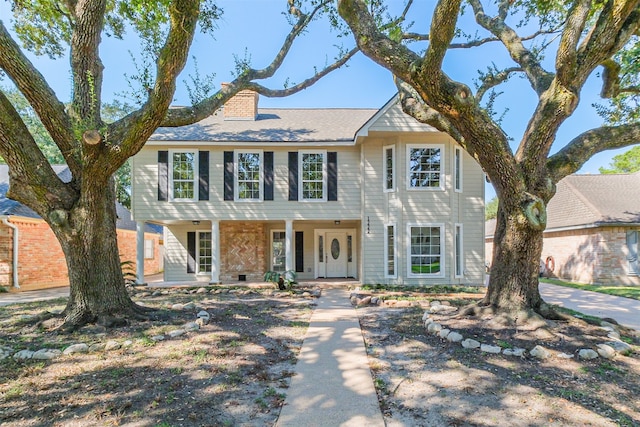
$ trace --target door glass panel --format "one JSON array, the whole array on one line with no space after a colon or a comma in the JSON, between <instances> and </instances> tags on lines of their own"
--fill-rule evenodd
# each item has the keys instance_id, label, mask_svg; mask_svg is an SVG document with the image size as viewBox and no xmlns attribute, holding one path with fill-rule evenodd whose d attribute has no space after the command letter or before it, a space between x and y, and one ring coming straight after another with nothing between
<instances>
[{"instance_id":1,"label":"door glass panel","mask_svg":"<svg viewBox=\"0 0 640 427\"><path fill-rule=\"evenodd\" d=\"M331 253L334 260L336 260L339 258L340 252L340 245L338 239L334 238L332 241L331 246Z\"/></svg>"},{"instance_id":2,"label":"door glass panel","mask_svg":"<svg viewBox=\"0 0 640 427\"><path fill-rule=\"evenodd\" d=\"M273 238L272 253L273 257L272 262L272 267L273 271L280 272L284 272L285 270L286 257L285 248L285 240L286 236L285 232L279 231L273 231Z\"/></svg>"}]
</instances>

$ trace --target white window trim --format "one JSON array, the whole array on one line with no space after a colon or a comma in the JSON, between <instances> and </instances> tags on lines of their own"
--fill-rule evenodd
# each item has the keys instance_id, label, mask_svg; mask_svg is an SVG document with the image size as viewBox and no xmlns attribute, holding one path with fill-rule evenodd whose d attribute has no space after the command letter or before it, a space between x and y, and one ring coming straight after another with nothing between
<instances>
[{"instance_id":1,"label":"white window trim","mask_svg":"<svg viewBox=\"0 0 640 427\"><path fill-rule=\"evenodd\" d=\"M383 147L383 190L385 193L392 192L396 192L396 155L395 144L393 145L388 145ZM386 155L388 149L391 149L392 163L391 177L392 181L392 188L388 189L387 186L387 159Z\"/></svg>"},{"instance_id":2,"label":"white window trim","mask_svg":"<svg viewBox=\"0 0 640 427\"><path fill-rule=\"evenodd\" d=\"M327 158L327 150L298 150L298 200L302 202L308 202L312 203L323 202L327 202L328 194L327 181L327 167L328 163ZM304 154L322 154L323 158L323 194L321 199L305 199L303 196L304 192L303 190L304 186L303 177L303 160Z\"/></svg>"},{"instance_id":3,"label":"white window trim","mask_svg":"<svg viewBox=\"0 0 640 427\"><path fill-rule=\"evenodd\" d=\"M270 261L269 266L271 271L275 271L273 263L274 257L273 245L274 239L274 233L278 232L285 233L286 233L286 229L271 229L270 232ZM286 247L285 250L285 264L283 272L286 271ZM286 244L286 236L285 238L285 246Z\"/></svg>"},{"instance_id":4,"label":"white window trim","mask_svg":"<svg viewBox=\"0 0 640 427\"><path fill-rule=\"evenodd\" d=\"M454 226L454 278L463 278L464 276L465 263L464 262L463 226L464 225L460 223L456 223ZM458 233L459 229L459 246L456 237ZM459 254L460 265L458 266L458 252ZM460 274L458 274L458 268L459 267Z\"/></svg>"},{"instance_id":5,"label":"white window trim","mask_svg":"<svg viewBox=\"0 0 640 427\"><path fill-rule=\"evenodd\" d=\"M211 258L211 266L213 270L213 234L211 229L203 229L199 230L196 230L196 275L211 275L211 271L200 271L200 233L209 233L211 236L211 245L212 245L211 249L212 253Z\"/></svg>"},{"instance_id":6,"label":"white window trim","mask_svg":"<svg viewBox=\"0 0 640 427\"><path fill-rule=\"evenodd\" d=\"M445 191L445 172L444 168L446 163L445 148L444 144L407 144L406 149L406 157L405 161L406 165L406 186L408 191ZM415 187L411 186L411 181L410 177L411 173L410 166L410 154L412 149L439 149L441 157L440 164L440 187Z\"/></svg>"},{"instance_id":7,"label":"white window trim","mask_svg":"<svg viewBox=\"0 0 640 427\"><path fill-rule=\"evenodd\" d=\"M445 277L445 254L446 254L444 237L445 235L444 231L445 227L444 223L408 223L406 229L406 239L407 269L407 278L438 278ZM411 227L438 227L440 230L440 272L431 274L427 273L423 274L417 274L412 272L411 265Z\"/></svg>"},{"instance_id":8,"label":"white window trim","mask_svg":"<svg viewBox=\"0 0 640 427\"><path fill-rule=\"evenodd\" d=\"M385 223L384 228L384 277L390 279L396 279L398 276L398 268L397 243L398 239L397 232L397 227L396 223ZM395 274L391 275L387 272L389 271L388 264L389 257L388 234L388 227L393 227L394 238L393 241L393 249L394 273Z\"/></svg>"},{"instance_id":9,"label":"white window trim","mask_svg":"<svg viewBox=\"0 0 640 427\"><path fill-rule=\"evenodd\" d=\"M264 189L264 157L263 150L259 149L241 149L237 150L234 150L234 201L241 202L259 202L263 201L264 195L263 193ZM238 156L241 153L259 154L259 198L240 198L239 195L238 167L239 167Z\"/></svg>"},{"instance_id":10,"label":"white window trim","mask_svg":"<svg viewBox=\"0 0 640 427\"><path fill-rule=\"evenodd\" d=\"M199 182L199 150L180 149L169 150L168 180L169 178L169 200L173 202L191 202L200 200L198 192L199 188L198 184ZM194 178L193 182L194 186L194 198L175 198L174 195L173 161L173 155L177 153L192 153L194 156Z\"/></svg>"},{"instance_id":11,"label":"white window trim","mask_svg":"<svg viewBox=\"0 0 640 427\"><path fill-rule=\"evenodd\" d=\"M454 161L453 168L453 173L454 191L461 193L463 190L463 153L461 148L455 146L454 150L453 163ZM459 176L459 180L455 178ZM458 160L458 163L455 161Z\"/></svg>"}]
</instances>

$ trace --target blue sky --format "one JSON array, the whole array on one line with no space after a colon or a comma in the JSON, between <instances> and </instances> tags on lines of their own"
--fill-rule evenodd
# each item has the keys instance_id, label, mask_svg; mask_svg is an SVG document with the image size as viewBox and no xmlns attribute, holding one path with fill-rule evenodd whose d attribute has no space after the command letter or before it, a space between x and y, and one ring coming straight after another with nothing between
<instances>
[{"instance_id":1,"label":"blue sky","mask_svg":"<svg viewBox=\"0 0 640 427\"><path fill-rule=\"evenodd\" d=\"M197 57L198 67L201 74L215 73L216 86L233 78L234 56L250 57L253 68L261 68L268 65L278 50L289 29L283 12L286 4L286 0L219 0L218 4L225 10L214 39L208 35L197 35L192 47L192 56ZM359 53L346 67L334 72L303 92L286 98L260 98L261 107L356 107L379 108L394 95L395 89L391 74ZM287 59L276 76L265 83L269 87L278 88L287 80L294 83L299 82L313 73L315 67L321 68L325 63L331 62L336 53L334 45L338 43L326 22L315 22L304 37L296 42ZM536 97L525 79L514 78L503 89L504 93L499 97L496 107L499 112L508 107L502 125L507 134L518 141L535 106ZM137 43L131 38L121 41L104 37L101 53L105 66L104 99L109 100L128 88L124 74L136 73L128 51L135 50ZM456 50L447 55L444 69L450 76L472 86L478 69L485 69L492 61L499 65L512 65L500 44L494 43L475 50ZM602 121L590 104L598 101L599 79L593 75L582 94L579 109L560 129L552 151L556 151L578 134L590 128L597 127ZM49 81L62 101L68 100L71 92L67 58L53 61L45 57L30 57ZM598 173L599 166L607 166L614 155L624 152L629 148L604 152L594 156L578 173ZM182 78L174 101L177 106L190 103L183 82L194 69L191 58ZM0 0L0 17L7 26L10 20L8 3ZM428 9L435 2L416 2L422 9L419 16L430 16ZM425 33L429 24L428 20L421 19L412 30ZM487 186L487 200L494 195L493 188ZM342 42L347 46L353 46L353 40L349 37Z\"/></svg>"}]
</instances>

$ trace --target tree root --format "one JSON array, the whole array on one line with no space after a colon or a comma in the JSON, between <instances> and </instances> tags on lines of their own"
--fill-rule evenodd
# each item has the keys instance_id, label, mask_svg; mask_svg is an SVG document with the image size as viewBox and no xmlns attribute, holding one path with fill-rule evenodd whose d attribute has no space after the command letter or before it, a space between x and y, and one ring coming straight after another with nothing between
<instances>
[{"instance_id":1,"label":"tree root","mask_svg":"<svg viewBox=\"0 0 640 427\"><path fill-rule=\"evenodd\" d=\"M538 310L517 307L512 309L500 308L481 302L465 306L460 312L458 316L463 317L467 316L479 318L491 319L491 323L506 327L525 327L534 329L548 327L547 320L569 320L569 316L556 312L553 308L543 303Z\"/></svg>"},{"instance_id":2,"label":"tree root","mask_svg":"<svg viewBox=\"0 0 640 427\"><path fill-rule=\"evenodd\" d=\"M106 311L97 313L92 312L87 309L82 310L78 309L74 312L67 307L65 310L65 322L56 329L57 332L70 333L88 324L94 323L107 328L116 328L129 325L131 320L142 321L148 321L152 319L152 314L156 309L139 305L132 302L126 309L115 312Z\"/></svg>"}]
</instances>

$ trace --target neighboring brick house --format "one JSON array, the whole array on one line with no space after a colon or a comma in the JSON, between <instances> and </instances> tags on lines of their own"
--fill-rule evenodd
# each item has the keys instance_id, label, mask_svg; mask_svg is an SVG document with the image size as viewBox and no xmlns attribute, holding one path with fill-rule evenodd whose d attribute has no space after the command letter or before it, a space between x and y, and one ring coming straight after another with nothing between
<instances>
[{"instance_id":1,"label":"neighboring brick house","mask_svg":"<svg viewBox=\"0 0 640 427\"><path fill-rule=\"evenodd\" d=\"M638 261L638 236L640 232L640 171L632 174L571 175L558 182L556 193L548 205L547 214L547 227L544 234L542 260L548 267L544 275L582 283L617 285L640 285L640 269ZM486 253L490 260L492 252L493 234L495 227L495 219L486 223Z\"/></svg>"},{"instance_id":2,"label":"neighboring brick house","mask_svg":"<svg viewBox=\"0 0 640 427\"><path fill-rule=\"evenodd\" d=\"M0 165L0 285L10 289L23 291L63 286L68 286L68 271L62 249L53 232L45 221L29 208L13 200L6 198L9 185L7 165ZM136 223L132 221L129 211L123 206L117 203L117 234L119 250L122 261L132 261L134 272L136 259ZM145 229L145 254L144 259L145 271L152 273L161 271L163 258L162 247L162 229L151 225ZM70 179L68 168L63 165L55 165L54 169L64 182ZM16 271L14 267L16 248L18 254ZM19 288L15 287L16 277ZM16 234L19 238L14 242Z\"/></svg>"},{"instance_id":3,"label":"neighboring brick house","mask_svg":"<svg viewBox=\"0 0 640 427\"><path fill-rule=\"evenodd\" d=\"M158 129L132 161L132 211L134 219L165 226L166 248L164 276L165 282L205 282L262 281L266 271L295 271L299 280L322 278L354 278L366 283L423 285L434 284L482 284L484 279L484 175L477 162L449 136L403 113L396 97L380 109L258 109L258 94L244 90L226 103L222 110L190 126Z\"/></svg>"}]
</instances>

